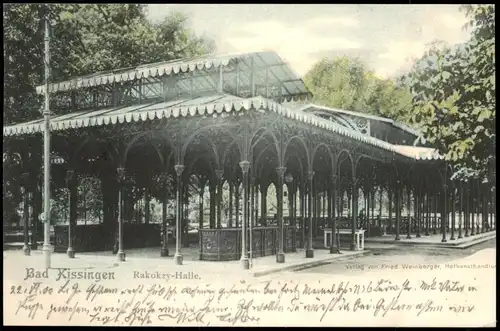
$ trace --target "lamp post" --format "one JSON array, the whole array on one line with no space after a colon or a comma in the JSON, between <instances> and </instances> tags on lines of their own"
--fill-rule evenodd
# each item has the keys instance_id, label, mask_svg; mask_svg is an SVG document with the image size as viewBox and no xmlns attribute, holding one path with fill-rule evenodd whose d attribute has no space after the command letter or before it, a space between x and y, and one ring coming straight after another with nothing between
<instances>
[{"instance_id":1,"label":"lamp post","mask_svg":"<svg viewBox=\"0 0 500 331\"><path fill-rule=\"evenodd\" d=\"M45 68L45 105L43 113L44 119L44 215L45 213L44 222L44 235L43 252L45 263L45 268L47 269L51 267L51 251L52 249L50 243L50 166L50 115L49 84L50 69L49 66L50 57L49 40L50 42L49 30L48 13L46 13L45 22L45 36L44 40L45 48L45 58L44 62Z\"/></svg>"}]
</instances>

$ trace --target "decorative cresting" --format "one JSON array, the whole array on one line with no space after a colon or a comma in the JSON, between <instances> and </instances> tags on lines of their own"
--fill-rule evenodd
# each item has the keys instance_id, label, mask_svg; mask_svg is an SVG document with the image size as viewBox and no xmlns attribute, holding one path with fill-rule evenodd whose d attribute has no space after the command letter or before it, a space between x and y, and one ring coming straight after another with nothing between
<instances>
[{"instance_id":1,"label":"decorative cresting","mask_svg":"<svg viewBox=\"0 0 500 331\"><path fill-rule=\"evenodd\" d=\"M259 111L267 110L274 112L283 117L298 121L339 134L363 143L367 144L414 159L413 154L401 153L394 145L367 135L348 129L330 121L301 111L290 109L274 101L260 97L244 99L232 96L213 102L182 106L177 105L162 108L155 104L155 110L143 110L146 108L141 105L141 111L102 115L102 110L86 113L79 118L75 113L74 118L69 119L64 115L54 117L51 121L51 131L55 131L107 125L158 120L171 118L197 116L211 116L216 117L228 113L235 115L239 112L252 110ZM27 123L4 127L4 136L9 136L27 134L35 134L44 131L42 120L38 120Z\"/></svg>"},{"instance_id":2,"label":"decorative cresting","mask_svg":"<svg viewBox=\"0 0 500 331\"><path fill-rule=\"evenodd\" d=\"M352 121L355 127L355 130L360 132L360 133L369 135L370 133L370 123L368 119L364 118L353 118ZM345 116L339 115L341 117L345 118Z\"/></svg>"}]
</instances>

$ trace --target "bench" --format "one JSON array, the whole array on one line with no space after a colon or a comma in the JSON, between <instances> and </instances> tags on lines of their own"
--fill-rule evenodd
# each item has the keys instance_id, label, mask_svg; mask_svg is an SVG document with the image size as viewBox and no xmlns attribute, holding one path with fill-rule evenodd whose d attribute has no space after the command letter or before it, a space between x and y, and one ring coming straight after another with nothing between
<instances>
[{"instance_id":1,"label":"bench","mask_svg":"<svg viewBox=\"0 0 500 331\"><path fill-rule=\"evenodd\" d=\"M355 238L358 250L364 250L364 239L366 230L362 229L359 229L355 231ZM332 230L330 229L324 229L324 247L328 249L332 235ZM342 229L338 230L338 235L350 235L352 234L352 230L348 229Z\"/></svg>"}]
</instances>

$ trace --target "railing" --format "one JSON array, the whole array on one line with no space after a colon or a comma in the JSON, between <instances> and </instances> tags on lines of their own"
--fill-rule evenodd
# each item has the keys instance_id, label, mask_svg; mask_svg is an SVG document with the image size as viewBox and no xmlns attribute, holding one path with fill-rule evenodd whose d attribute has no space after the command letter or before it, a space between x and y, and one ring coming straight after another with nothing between
<instances>
[{"instance_id":1,"label":"railing","mask_svg":"<svg viewBox=\"0 0 500 331\"><path fill-rule=\"evenodd\" d=\"M117 230L104 224L95 224L91 225L79 225L74 227L73 244L73 249L77 252L85 252L111 250L114 246L117 234ZM135 224L123 223L123 239L124 249L138 248L160 246L161 242L161 226L158 224ZM54 252L66 252L68 245L68 225L55 225L54 230L55 239L54 246Z\"/></svg>"}]
</instances>

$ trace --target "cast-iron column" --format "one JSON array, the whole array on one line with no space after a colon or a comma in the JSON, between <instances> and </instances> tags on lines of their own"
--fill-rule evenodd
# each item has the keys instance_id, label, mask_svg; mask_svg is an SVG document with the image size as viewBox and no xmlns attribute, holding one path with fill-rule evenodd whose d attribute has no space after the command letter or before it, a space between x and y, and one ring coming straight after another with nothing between
<instances>
[{"instance_id":1,"label":"cast-iron column","mask_svg":"<svg viewBox=\"0 0 500 331\"><path fill-rule=\"evenodd\" d=\"M183 239L181 241L184 248L190 247L189 246L189 212L189 178L186 178L186 182L182 184L182 192L184 197L183 206L184 207L181 212L181 219Z\"/></svg>"},{"instance_id":2,"label":"cast-iron column","mask_svg":"<svg viewBox=\"0 0 500 331\"><path fill-rule=\"evenodd\" d=\"M284 239L283 204L283 189L284 175L287 167L279 167L275 170L277 170L277 185L278 183L277 191L277 195L278 199L277 204L277 214L279 230L278 231L278 252L276 256L276 263L285 263L284 244Z\"/></svg>"},{"instance_id":3,"label":"cast-iron column","mask_svg":"<svg viewBox=\"0 0 500 331\"><path fill-rule=\"evenodd\" d=\"M477 197L476 210L475 212L477 220L476 221L476 235L480 234L481 230L480 229L480 223L479 218L481 215L481 200L482 198L481 194L480 185L478 181L476 181Z\"/></svg>"},{"instance_id":4,"label":"cast-iron column","mask_svg":"<svg viewBox=\"0 0 500 331\"><path fill-rule=\"evenodd\" d=\"M239 181L236 181L235 188L235 226L238 227L240 226L240 185Z\"/></svg>"},{"instance_id":5,"label":"cast-iron column","mask_svg":"<svg viewBox=\"0 0 500 331\"><path fill-rule=\"evenodd\" d=\"M121 167L117 169L118 194L118 216L117 214L118 222L118 248L117 257L119 261L125 261L126 256L124 251L123 242L123 223L122 206L123 186L125 179L125 169Z\"/></svg>"},{"instance_id":6,"label":"cast-iron column","mask_svg":"<svg viewBox=\"0 0 500 331\"><path fill-rule=\"evenodd\" d=\"M255 204L254 206L255 198L255 178L254 171L251 171L249 175L249 198L250 202L249 207L249 221L251 225L251 228L249 225L249 230L255 226L256 220L254 217L255 215Z\"/></svg>"},{"instance_id":7,"label":"cast-iron column","mask_svg":"<svg viewBox=\"0 0 500 331\"><path fill-rule=\"evenodd\" d=\"M300 191L300 195L299 199L300 205L300 213L301 217L300 222L300 231L301 229L300 238L300 246L301 248L305 248L305 212L306 205L305 200L305 192L306 186L303 182L303 180L301 177L301 185L299 189Z\"/></svg>"},{"instance_id":8,"label":"cast-iron column","mask_svg":"<svg viewBox=\"0 0 500 331\"><path fill-rule=\"evenodd\" d=\"M356 236L355 236L357 225L357 221L358 195L358 191L357 180L353 175L352 182L352 216L351 233L352 237L351 239L350 250L354 251L358 249L356 241Z\"/></svg>"},{"instance_id":9,"label":"cast-iron column","mask_svg":"<svg viewBox=\"0 0 500 331\"><path fill-rule=\"evenodd\" d=\"M463 182L460 182L459 189L459 220L458 235L458 239L460 239L463 237L462 234L462 228L464 212L463 207Z\"/></svg>"},{"instance_id":10,"label":"cast-iron column","mask_svg":"<svg viewBox=\"0 0 500 331\"><path fill-rule=\"evenodd\" d=\"M429 188L428 186L424 196L425 200L425 210L426 216L425 221L426 219L425 228L425 236L429 236L430 234L431 211L431 204L430 197Z\"/></svg>"},{"instance_id":11,"label":"cast-iron column","mask_svg":"<svg viewBox=\"0 0 500 331\"><path fill-rule=\"evenodd\" d=\"M439 202L439 194L438 192L434 192L433 197L433 234L436 235L437 233L437 214Z\"/></svg>"},{"instance_id":12,"label":"cast-iron column","mask_svg":"<svg viewBox=\"0 0 500 331\"><path fill-rule=\"evenodd\" d=\"M314 257L314 253L312 245L313 234L312 223L313 222L312 207L314 197L313 196L313 189L314 171L309 171L308 174L308 183L309 185L308 194L308 238L306 252L306 258L312 258Z\"/></svg>"},{"instance_id":13,"label":"cast-iron column","mask_svg":"<svg viewBox=\"0 0 500 331\"><path fill-rule=\"evenodd\" d=\"M389 184L388 189L388 225L390 228L392 233L394 230L392 216L392 212L394 204L393 201L393 190L392 185Z\"/></svg>"},{"instance_id":14,"label":"cast-iron column","mask_svg":"<svg viewBox=\"0 0 500 331\"><path fill-rule=\"evenodd\" d=\"M400 230L401 210L401 198L402 192L401 183L398 179L396 182L395 206L396 220L395 224L396 222L395 234L396 232L395 240L400 240Z\"/></svg>"},{"instance_id":15,"label":"cast-iron column","mask_svg":"<svg viewBox=\"0 0 500 331\"><path fill-rule=\"evenodd\" d=\"M163 258L169 256L168 243L168 231L167 216L168 194L167 178L167 174L165 174L165 177L163 182L163 186L162 217L162 230L163 228L162 236L163 240L162 241L162 245L161 249L160 254Z\"/></svg>"},{"instance_id":16,"label":"cast-iron column","mask_svg":"<svg viewBox=\"0 0 500 331\"><path fill-rule=\"evenodd\" d=\"M462 187L463 188L464 200L465 205L464 208L464 227L465 233L464 237L469 237L470 216L470 200L469 187L468 182L465 182Z\"/></svg>"},{"instance_id":17,"label":"cast-iron column","mask_svg":"<svg viewBox=\"0 0 500 331\"><path fill-rule=\"evenodd\" d=\"M336 230L337 226L336 219L336 208L337 194L338 186L337 179L337 175L331 175L331 195L329 200L331 205L331 210L330 219L331 225L330 227L332 232L331 236L330 245L330 254L339 253L336 238Z\"/></svg>"},{"instance_id":18,"label":"cast-iron column","mask_svg":"<svg viewBox=\"0 0 500 331\"><path fill-rule=\"evenodd\" d=\"M231 229L233 226L233 208L234 190L234 185L230 179L229 184L229 223L228 225Z\"/></svg>"},{"instance_id":19,"label":"cast-iron column","mask_svg":"<svg viewBox=\"0 0 500 331\"><path fill-rule=\"evenodd\" d=\"M443 185L442 205L441 222L441 226L442 238L441 242L447 242L446 235L446 225L448 222L448 216L447 201L448 197L447 186L446 181Z\"/></svg>"},{"instance_id":20,"label":"cast-iron column","mask_svg":"<svg viewBox=\"0 0 500 331\"><path fill-rule=\"evenodd\" d=\"M452 183L452 189L451 206L450 206L452 218L451 219L451 233L450 240L455 240L455 227L456 207L456 191L454 183Z\"/></svg>"},{"instance_id":21,"label":"cast-iron column","mask_svg":"<svg viewBox=\"0 0 500 331\"><path fill-rule=\"evenodd\" d=\"M470 191L470 198L469 196L470 204L470 223L471 231L470 235L473 236L477 233L475 231L476 227L476 223L475 225L476 219L476 214L475 216L476 211L475 196L475 183L471 182L469 193Z\"/></svg>"},{"instance_id":22,"label":"cast-iron column","mask_svg":"<svg viewBox=\"0 0 500 331\"><path fill-rule=\"evenodd\" d=\"M411 235L411 191L409 187L409 185L406 190L407 190L407 207L408 209L407 214L408 218L407 223L407 234L406 239L410 239L412 238ZM415 208L414 208L415 210L417 209Z\"/></svg>"},{"instance_id":23,"label":"cast-iron column","mask_svg":"<svg viewBox=\"0 0 500 331\"><path fill-rule=\"evenodd\" d=\"M73 246L73 239L75 235L74 232L77 219L77 187L76 178L74 170L68 170L66 173L66 183L68 191L68 207L69 211L68 228L68 243L67 254L69 258L75 258L75 252Z\"/></svg>"},{"instance_id":24,"label":"cast-iron column","mask_svg":"<svg viewBox=\"0 0 500 331\"><path fill-rule=\"evenodd\" d=\"M31 252L29 236L29 192L28 185L29 179L29 173L26 172L21 174L23 186L23 212L24 228L23 226L24 234L24 242L23 251L25 255L30 256Z\"/></svg>"},{"instance_id":25,"label":"cast-iron column","mask_svg":"<svg viewBox=\"0 0 500 331\"><path fill-rule=\"evenodd\" d=\"M209 184L210 204L210 216L209 225L210 229L214 229L216 225L216 184L214 183L214 179L212 179Z\"/></svg>"},{"instance_id":26,"label":"cast-iron column","mask_svg":"<svg viewBox=\"0 0 500 331\"><path fill-rule=\"evenodd\" d=\"M248 175L250 164L248 161L243 161L239 163L239 164L242 169L243 185L243 210L242 233L242 255L240 260L244 269L249 269L249 261L247 253L247 246L246 242L247 236L246 228L248 223L248 207L247 209L248 201Z\"/></svg>"},{"instance_id":27,"label":"cast-iron column","mask_svg":"<svg viewBox=\"0 0 500 331\"><path fill-rule=\"evenodd\" d=\"M201 229L203 228L204 218L204 194L205 182L203 182L200 184L199 191L199 229Z\"/></svg>"},{"instance_id":28,"label":"cast-iron column","mask_svg":"<svg viewBox=\"0 0 500 331\"><path fill-rule=\"evenodd\" d=\"M261 225L263 226L267 226L267 194L268 186L266 185L262 185L261 183L260 187L261 195Z\"/></svg>"},{"instance_id":29,"label":"cast-iron column","mask_svg":"<svg viewBox=\"0 0 500 331\"><path fill-rule=\"evenodd\" d=\"M222 226L221 227L222 209L222 182L223 170L218 169L220 170L215 170L215 172L217 180L217 186L216 201L217 201L216 205L217 215L216 226L219 230Z\"/></svg>"},{"instance_id":30,"label":"cast-iron column","mask_svg":"<svg viewBox=\"0 0 500 331\"><path fill-rule=\"evenodd\" d=\"M176 251L174 255L174 260L175 264L179 265L183 265L183 257L181 254L181 240L182 232L181 230L183 201L182 196L182 174L185 167L181 164L179 164L174 166L175 171L177 176L176 195Z\"/></svg>"}]
</instances>

